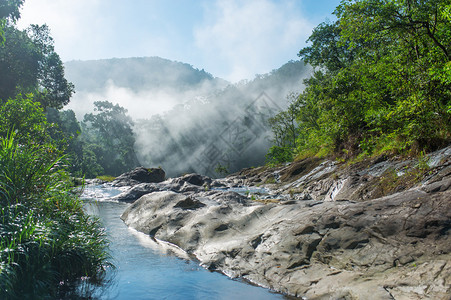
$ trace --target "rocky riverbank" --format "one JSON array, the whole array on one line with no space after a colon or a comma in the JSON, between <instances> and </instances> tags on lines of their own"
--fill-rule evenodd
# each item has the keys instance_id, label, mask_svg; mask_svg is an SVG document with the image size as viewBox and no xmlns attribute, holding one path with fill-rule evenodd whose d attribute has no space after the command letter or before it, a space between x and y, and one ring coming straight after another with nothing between
<instances>
[{"instance_id":1,"label":"rocky riverbank","mask_svg":"<svg viewBox=\"0 0 451 300\"><path fill-rule=\"evenodd\" d=\"M382 156L375 159L348 165L328 160L308 159L280 167L247 169L226 178L216 180L196 174L190 174L177 178L138 183L114 198L133 203L121 217L127 225L161 240L173 243L198 259L206 268L222 272L232 277L242 277L252 282L290 295L312 299L449 299L451 270L449 229L451 225L451 146L417 160L396 159Z\"/></svg>"}]
</instances>

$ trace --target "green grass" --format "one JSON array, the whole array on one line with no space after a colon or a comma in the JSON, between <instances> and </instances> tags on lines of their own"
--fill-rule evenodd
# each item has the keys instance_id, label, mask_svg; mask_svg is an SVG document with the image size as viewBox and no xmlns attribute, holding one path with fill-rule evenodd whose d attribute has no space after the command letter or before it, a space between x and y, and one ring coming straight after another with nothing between
<instances>
[{"instance_id":1,"label":"green grass","mask_svg":"<svg viewBox=\"0 0 451 300\"><path fill-rule=\"evenodd\" d=\"M102 180L102 181L111 182L116 179L116 177L108 175L100 175L102 176L98 176L95 178Z\"/></svg>"},{"instance_id":2,"label":"green grass","mask_svg":"<svg viewBox=\"0 0 451 300\"><path fill-rule=\"evenodd\" d=\"M81 201L71 191L72 185L70 176L66 171L64 157L59 156L51 145L19 144L15 139L14 131L5 138L0 138L0 235L0 299L42 299L69 298L76 294L81 282L92 284L100 284L105 276L107 268L114 267L109 263L108 244L105 233L97 219L87 215L83 210Z\"/></svg>"}]
</instances>

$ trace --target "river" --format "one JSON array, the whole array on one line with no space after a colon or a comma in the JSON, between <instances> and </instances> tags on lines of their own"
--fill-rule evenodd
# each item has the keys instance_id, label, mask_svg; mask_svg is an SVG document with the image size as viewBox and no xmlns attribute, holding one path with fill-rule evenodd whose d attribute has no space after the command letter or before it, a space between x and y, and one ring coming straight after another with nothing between
<instances>
[{"instance_id":1,"label":"river","mask_svg":"<svg viewBox=\"0 0 451 300\"><path fill-rule=\"evenodd\" d=\"M99 289L94 292L94 298L107 299L232 299L287 299L286 297L263 288L251 285L241 280L233 280L222 274L215 272L211 272L203 268L195 261L191 259L181 250L169 245L158 243L146 235L129 228L121 221L120 216L129 204L109 201L108 198L119 193L119 190L102 186L93 186L87 185L82 197L85 203L85 208L88 213L99 217L106 230L110 243L110 249L116 269L111 283L107 288Z\"/></svg>"}]
</instances>

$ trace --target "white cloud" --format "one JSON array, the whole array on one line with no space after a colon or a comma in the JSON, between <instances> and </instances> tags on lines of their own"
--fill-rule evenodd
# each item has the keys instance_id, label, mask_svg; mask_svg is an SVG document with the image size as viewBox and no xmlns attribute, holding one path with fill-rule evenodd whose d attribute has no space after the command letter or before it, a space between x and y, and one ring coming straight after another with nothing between
<instances>
[{"instance_id":1,"label":"white cloud","mask_svg":"<svg viewBox=\"0 0 451 300\"><path fill-rule=\"evenodd\" d=\"M218 64L227 69L226 78L234 82L244 78L251 78L257 73L265 73L281 65L288 60L287 57L296 58L296 54L310 34L313 27L300 13L293 2L284 1L278 2L266 0L251 0L247 1L233 0L217 0L214 5L206 8L205 24L195 30L196 44L204 58L207 70L212 70Z\"/></svg>"},{"instance_id":2,"label":"white cloud","mask_svg":"<svg viewBox=\"0 0 451 300\"><path fill-rule=\"evenodd\" d=\"M180 27L168 13L170 5L158 0L137 0L133 1L111 0L26 0L23 8L21 18L18 23L19 28L24 28L31 24L47 24L50 28L55 44L56 51L61 57L63 61L76 60L102 59L117 57L160 56L171 59L177 54L176 45L180 45L179 36Z\"/></svg>"},{"instance_id":3,"label":"white cloud","mask_svg":"<svg viewBox=\"0 0 451 300\"><path fill-rule=\"evenodd\" d=\"M63 60L71 59L75 57L82 59L89 57L96 53L100 55L99 51L104 43L106 38L111 35L110 22L105 13L102 13L101 0L80 0L76 1L58 0L27 0L24 5L20 19L18 23L19 28L24 28L31 24L47 24L50 28L53 39L54 37L56 51L59 53Z\"/></svg>"}]
</instances>

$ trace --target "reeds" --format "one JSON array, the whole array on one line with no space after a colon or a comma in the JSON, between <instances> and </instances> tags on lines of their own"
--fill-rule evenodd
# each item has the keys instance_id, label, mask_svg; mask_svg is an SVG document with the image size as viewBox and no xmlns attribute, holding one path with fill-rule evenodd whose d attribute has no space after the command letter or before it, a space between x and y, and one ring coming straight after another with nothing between
<instances>
[{"instance_id":1,"label":"reeds","mask_svg":"<svg viewBox=\"0 0 451 300\"><path fill-rule=\"evenodd\" d=\"M80 283L101 284L107 269L113 266L109 263L108 242L104 231L96 218L87 215L83 210L81 201L71 191L70 177L66 170L64 159L52 145L20 144L16 141L14 132L10 132L6 137L0 139L0 294L0 299L49 299L73 297L80 291Z\"/></svg>"}]
</instances>

